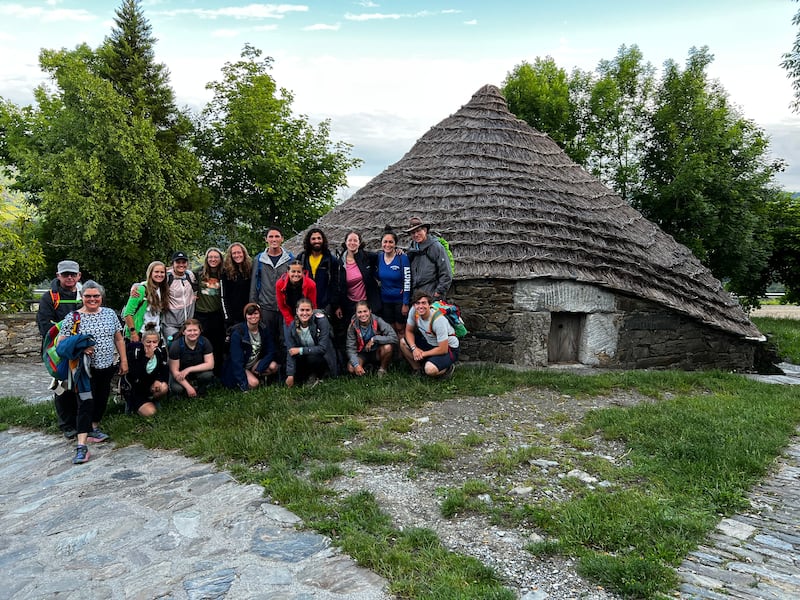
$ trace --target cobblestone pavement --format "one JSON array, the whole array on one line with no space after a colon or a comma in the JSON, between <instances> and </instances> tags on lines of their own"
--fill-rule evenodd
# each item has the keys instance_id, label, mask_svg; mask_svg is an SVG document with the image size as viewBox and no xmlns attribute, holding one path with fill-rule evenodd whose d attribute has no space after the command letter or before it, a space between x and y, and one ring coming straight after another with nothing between
<instances>
[{"instance_id":1,"label":"cobblestone pavement","mask_svg":"<svg viewBox=\"0 0 800 600\"><path fill-rule=\"evenodd\" d=\"M0 433L0 566L4 590L0 596L24 600L47 598L168 598L172 599L231 598L269 598L274 600L387 599L386 582L331 547L328 538L296 528L300 518L265 499L260 486L236 484L230 475L172 452L99 444L92 445L92 460L77 468L68 462L73 444L53 435L13 430ZM800 438L796 438L779 459L772 474L751 492L751 510L721 521L704 545L690 554L678 570L680 598L706 600L795 600L800 598ZM49 401L48 380L39 362L0 363L0 396L19 396L31 402ZM781 364L787 375L759 380L781 384L800 384L800 368Z\"/></svg>"}]
</instances>

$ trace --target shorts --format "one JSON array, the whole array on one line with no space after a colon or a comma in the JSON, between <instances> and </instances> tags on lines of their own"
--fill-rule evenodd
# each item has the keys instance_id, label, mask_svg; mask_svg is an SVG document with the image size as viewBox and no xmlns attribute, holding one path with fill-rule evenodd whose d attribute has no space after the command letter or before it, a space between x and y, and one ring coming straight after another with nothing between
<instances>
[{"instance_id":1,"label":"shorts","mask_svg":"<svg viewBox=\"0 0 800 600\"><path fill-rule=\"evenodd\" d=\"M459 348L449 347L448 353L424 358L422 362L430 362L436 366L440 371L446 369L451 365L458 361ZM421 333L417 330L415 333L415 345L420 349L424 351L430 350L434 348L434 346L430 345Z\"/></svg>"},{"instance_id":2,"label":"shorts","mask_svg":"<svg viewBox=\"0 0 800 600\"><path fill-rule=\"evenodd\" d=\"M388 324L393 325L397 323L405 324L408 318L402 314L402 303L388 303L384 302L380 311L379 314Z\"/></svg>"}]
</instances>

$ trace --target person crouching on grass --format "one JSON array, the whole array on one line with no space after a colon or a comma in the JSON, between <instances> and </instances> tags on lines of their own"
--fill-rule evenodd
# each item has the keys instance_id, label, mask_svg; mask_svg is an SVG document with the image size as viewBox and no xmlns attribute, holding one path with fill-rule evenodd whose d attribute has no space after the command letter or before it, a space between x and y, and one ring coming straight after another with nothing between
<instances>
[{"instance_id":1,"label":"person crouching on grass","mask_svg":"<svg viewBox=\"0 0 800 600\"><path fill-rule=\"evenodd\" d=\"M394 346L398 343L398 337L392 326L378 316L373 315L366 301L358 301L355 307L355 313L347 329L346 347L348 360L348 372L358 376L366 375L365 366L373 365L378 367L377 374L379 378L384 376L392 359Z\"/></svg>"},{"instance_id":2,"label":"person crouching on grass","mask_svg":"<svg viewBox=\"0 0 800 600\"><path fill-rule=\"evenodd\" d=\"M328 376L335 376L337 370L336 353L333 347L330 325L324 313L314 309L311 300L303 297L296 304L296 318L291 327L287 328L285 341L287 348L286 371L286 385L291 388L297 383L307 382L312 385L322 378Z\"/></svg>"},{"instance_id":3,"label":"person crouching on grass","mask_svg":"<svg viewBox=\"0 0 800 600\"><path fill-rule=\"evenodd\" d=\"M431 308L432 300L431 294L424 290L417 290L412 299L413 305L409 312L404 337L400 344L401 352L410 365L414 374L422 374L432 377L449 378L454 371L459 351L459 341L452 326L441 312Z\"/></svg>"},{"instance_id":4,"label":"person crouching on grass","mask_svg":"<svg viewBox=\"0 0 800 600\"><path fill-rule=\"evenodd\" d=\"M201 325L197 319L191 318L186 320L182 328L182 335L172 342L169 349L170 392L176 396L184 395L193 398L201 394L214 383L214 359L213 348L209 340L201 335Z\"/></svg>"}]
</instances>

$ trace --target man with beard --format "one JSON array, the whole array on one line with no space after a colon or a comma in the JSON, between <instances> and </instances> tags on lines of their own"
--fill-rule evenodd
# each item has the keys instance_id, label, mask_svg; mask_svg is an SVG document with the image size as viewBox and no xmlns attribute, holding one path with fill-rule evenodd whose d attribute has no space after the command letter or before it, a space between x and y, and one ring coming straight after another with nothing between
<instances>
[{"instance_id":1,"label":"man with beard","mask_svg":"<svg viewBox=\"0 0 800 600\"><path fill-rule=\"evenodd\" d=\"M329 250L327 237L320 228L312 228L306 233L303 243L303 250L296 259L302 262L304 271L316 283L316 294L317 306L331 316L331 304L333 299L337 297L338 267L339 261Z\"/></svg>"}]
</instances>

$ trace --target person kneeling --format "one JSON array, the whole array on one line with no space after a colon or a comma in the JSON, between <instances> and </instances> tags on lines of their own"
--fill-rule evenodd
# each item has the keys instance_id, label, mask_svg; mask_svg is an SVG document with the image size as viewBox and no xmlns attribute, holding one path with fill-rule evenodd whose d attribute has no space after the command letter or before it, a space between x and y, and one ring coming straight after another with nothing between
<instances>
[{"instance_id":1,"label":"person kneeling","mask_svg":"<svg viewBox=\"0 0 800 600\"><path fill-rule=\"evenodd\" d=\"M272 339L266 326L261 325L261 313L259 305L255 303L248 303L243 310L246 323L239 323L232 328L230 335L230 350L223 369L222 380L223 385L229 388L237 387L243 391L254 389L261 385L262 379L277 372L280 367L274 359L275 354Z\"/></svg>"},{"instance_id":2,"label":"person kneeling","mask_svg":"<svg viewBox=\"0 0 800 600\"><path fill-rule=\"evenodd\" d=\"M127 411L146 417L153 416L157 411L157 401L166 396L169 388L168 383L169 378L168 359L166 349L161 346L161 336L152 324L147 324L141 336L141 342L128 342L126 349L129 370L127 375L122 376L121 385L121 391L126 403Z\"/></svg>"},{"instance_id":3,"label":"person kneeling","mask_svg":"<svg viewBox=\"0 0 800 600\"><path fill-rule=\"evenodd\" d=\"M201 325L197 319L191 318L185 321L182 330L182 335L171 343L169 350L170 391L177 396L185 394L191 398L196 397L204 392L214 381L214 357L211 342L201 334Z\"/></svg>"},{"instance_id":4,"label":"person kneeling","mask_svg":"<svg viewBox=\"0 0 800 600\"><path fill-rule=\"evenodd\" d=\"M431 377L450 377L454 371L459 351L459 341L452 326L441 312L431 308L432 296L424 290L418 290L413 297L413 306L408 314L404 338L400 344L401 352L410 365L415 374L424 374Z\"/></svg>"},{"instance_id":5,"label":"person kneeling","mask_svg":"<svg viewBox=\"0 0 800 600\"><path fill-rule=\"evenodd\" d=\"M394 347L398 342L397 334L392 327L381 318L372 314L369 305L366 301L358 301L355 307L355 313L348 327L346 345L348 360L348 372L361 377L366 373L365 366L374 365L378 366L377 374L379 378L384 376L392 359Z\"/></svg>"},{"instance_id":6,"label":"person kneeling","mask_svg":"<svg viewBox=\"0 0 800 600\"><path fill-rule=\"evenodd\" d=\"M286 386L291 387L298 383L305 381L313 384L318 379L327 375L336 376L336 353L333 346L329 321L323 312L314 310L311 301L307 298L302 298L296 304L296 317L292 325L286 329L287 358L286 363Z\"/></svg>"}]
</instances>

